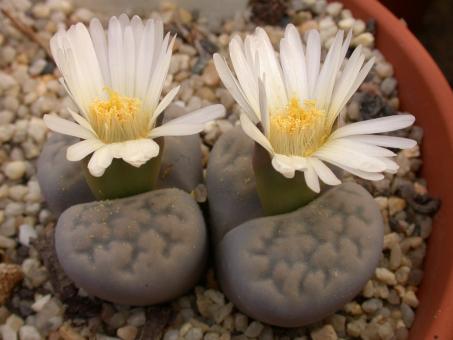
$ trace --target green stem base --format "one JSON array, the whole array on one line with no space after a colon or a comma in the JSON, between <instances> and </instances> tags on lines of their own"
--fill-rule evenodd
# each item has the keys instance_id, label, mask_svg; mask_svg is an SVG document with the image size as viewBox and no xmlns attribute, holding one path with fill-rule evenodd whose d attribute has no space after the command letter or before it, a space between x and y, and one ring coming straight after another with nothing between
<instances>
[{"instance_id":1,"label":"green stem base","mask_svg":"<svg viewBox=\"0 0 453 340\"><path fill-rule=\"evenodd\" d=\"M96 199L101 200L120 198L134 195L149 191L155 187L160 169L162 155L164 144L163 138L154 140L159 144L160 148L158 156L153 158L138 168L131 165L120 159L113 159L112 163L101 177L95 177L91 175L87 167L90 157L86 157L82 162L84 175L88 185Z\"/></svg>"},{"instance_id":2,"label":"green stem base","mask_svg":"<svg viewBox=\"0 0 453 340\"><path fill-rule=\"evenodd\" d=\"M288 179L274 169L271 162L271 158L268 152L262 147L256 143L253 158L253 166L256 182L256 188L263 210L266 215L276 215L290 212L307 204L319 195L306 186L303 172L297 171L293 179Z\"/></svg>"}]
</instances>

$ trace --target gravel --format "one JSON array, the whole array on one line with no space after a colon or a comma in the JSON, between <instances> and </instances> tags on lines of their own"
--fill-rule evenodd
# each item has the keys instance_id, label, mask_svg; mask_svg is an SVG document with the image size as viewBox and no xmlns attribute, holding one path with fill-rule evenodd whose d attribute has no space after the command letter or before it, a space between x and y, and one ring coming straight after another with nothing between
<instances>
[{"instance_id":1,"label":"gravel","mask_svg":"<svg viewBox=\"0 0 453 340\"><path fill-rule=\"evenodd\" d=\"M36 246L36 241L42 240L55 221L43 202L36 178L35 162L46 139L48 131L42 120L43 114L50 112L69 117L66 107L74 107L58 80L59 74L43 49L16 30L8 19L0 20L0 194L0 258L0 298L8 302L0 308L0 334L3 339L114 339L145 339L160 335L165 339L221 340L254 338L271 339L331 339L356 337L366 339L406 339L418 305L417 290L423 276L422 262L426 249L426 240L431 232L432 217L440 203L428 195L425 181L417 176L421 163L419 147L398 153L397 160L401 167L396 175L388 174L384 180L374 183L356 180L372 193L380 207L386 226L382 258L373 278L369 280L358 297L324 320L308 327L286 330L270 327L241 314L220 292L211 268L202 284L169 306L141 308L114 305L90 298L67 282L55 266L46 268ZM240 110L229 93L221 84L208 55L217 49L224 54L232 33L252 32L254 26L243 12L224 22L217 31L209 32L202 19L189 12L177 10L186 30L181 31L174 21L175 6L167 3L158 9L168 28L178 32L170 73L164 88L164 95L179 82L181 89L176 99L192 110L218 101L227 107L228 117L208 126L202 134L204 144L202 148L205 165L212 146L221 134L236 124ZM376 56L376 66L346 109L346 120L356 121L398 113L397 81L393 67L374 46L374 24L353 18L351 12L338 3L319 0L292 0L288 10L289 16L302 34L313 28L319 28L324 46L330 46L338 29L353 30L352 45L363 44L366 56ZM6 8L35 31L40 39L47 42L61 24L78 21L88 22L95 14L88 9L75 7L69 0L15 0L5 4ZM422 142L423 129L416 126L398 134ZM273 44L282 37L282 27L266 26ZM205 186L199 186L194 193L200 203L206 201Z\"/></svg>"}]
</instances>

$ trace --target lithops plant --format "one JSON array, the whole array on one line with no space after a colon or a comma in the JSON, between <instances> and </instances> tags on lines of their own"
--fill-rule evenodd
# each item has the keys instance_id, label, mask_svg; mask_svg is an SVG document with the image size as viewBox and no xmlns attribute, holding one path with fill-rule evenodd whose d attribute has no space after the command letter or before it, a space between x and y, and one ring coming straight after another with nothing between
<instances>
[{"instance_id":1,"label":"lithops plant","mask_svg":"<svg viewBox=\"0 0 453 340\"><path fill-rule=\"evenodd\" d=\"M359 45L347 60L351 32L345 38L343 32L338 32L321 64L321 43L319 33L314 30L307 33L305 46L296 28L289 24L280 43L279 60L265 31L261 27L243 40L237 36L230 41L229 50L234 73L229 68L225 59L219 54L214 55L214 62L221 79L241 108L240 124L244 133L243 137L233 136L239 131L233 131L222 136L213 150L208 169L208 188L217 254L217 267L221 285L227 295L242 311L255 318L274 325L291 327L300 326L319 320L340 307L359 292L376 267L381 252L383 235L383 222L376 203L364 189L355 184L341 184L340 172L345 171L367 180L381 180L386 172L395 173L399 166L391 159L396 153L384 147L405 149L415 146L415 141L404 138L376 135L410 126L414 121L413 115L397 115L345 125L341 116L342 109L364 80L374 63L374 59L367 60ZM233 159L235 151L241 159L241 168L228 167L227 172L220 176L210 172L228 159ZM224 206L235 213L226 223L217 219L225 215ZM257 201L261 208L262 218L256 218L258 213ZM236 194L223 195L222 190L229 192L234 188ZM253 142L244 142L245 135ZM238 152L242 144L247 146Z\"/></svg>"},{"instance_id":2,"label":"lithops plant","mask_svg":"<svg viewBox=\"0 0 453 340\"><path fill-rule=\"evenodd\" d=\"M52 115L44 115L44 121L52 131L82 139L67 148L66 157L78 170L74 180L83 182L79 173L82 168L86 183L97 201L71 207L60 216L56 229L56 251L64 270L73 281L89 293L116 303L129 304L150 304L163 302L182 294L196 282L203 269L207 246L205 225L200 209L190 194L170 187L176 185L188 191L193 189L201 178L201 158L198 136L186 141L187 156L183 157L184 150L179 151L183 136L198 134L206 123L223 115L225 111L223 105L212 105L187 114L178 114L170 120L163 120L163 114L179 90L179 86L172 90L160 101L163 85L169 68L175 36L164 35L162 21L153 18L144 23L135 15L131 20L123 14L111 18L106 33L98 19L93 19L88 28L79 23L55 34L50 43L52 54L63 77L61 81L78 108L80 113L69 110L74 122ZM172 171L170 175L161 166L162 161L166 164L186 167L180 171ZM45 185L49 177L41 172L39 181ZM191 178L182 181L177 175L185 173ZM166 142L170 146L166 158L164 151ZM158 178L164 170L167 180ZM187 164L198 159L199 164ZM86 197L79 195L82 203ZM167 189L154 190L157 186ZM58 179L59 173L52 172Z\"/></svg>"}]
</instances>

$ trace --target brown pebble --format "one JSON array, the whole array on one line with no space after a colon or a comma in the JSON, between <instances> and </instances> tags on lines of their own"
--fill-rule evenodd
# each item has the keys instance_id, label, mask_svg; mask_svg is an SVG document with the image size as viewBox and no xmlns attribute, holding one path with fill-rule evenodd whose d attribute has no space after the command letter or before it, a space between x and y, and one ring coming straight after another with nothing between
<instances>
[{"instance_id":1,"label":"brown pebble","mask_svg":"<svg viewBox=\"0 0 453 340\"><path fill-rule=\"evenodd\" d=\"M0 266L0 305L3 305L9 298L11 293L14 288L23 278L23 273L20 266L15 264L1 263Z\"/></svg>"},{"instance_id":2,"label":"brown pebble","mask_svg":"<svg viewBox=\"0 0 453 340\"><path fill-rule=\"evenodd\" d=\"M78 334L76 330L72 328L69 324L64 324L59 328L58 333L59 336L58 339L60 339L60 337L64 340L84 340L85 338L79 334Z\"/></svg>"},{"instance_id":3,"label":"brown pebble","mask_svg":"<svg viewBox=\"0 0 453 340\"><path fill-rule=\"evenodd\" d=\"M214 62L209 62L205 68L203 72L202 77L204 83L209 86L216 86L220 83L220 79L213 63Z\"/></svg>"},{"instance_id":4,"label":"brown pebble","mask_svg":"<svg viewBox=\"0 0 453 340\"><path fill-rule=\"evenodd\" d=\"M318 24L316 21L312 20L309 20L298 26L298 29L301 35L308 31L312 29L318 29Z\"/></svg>"}]
</instances>

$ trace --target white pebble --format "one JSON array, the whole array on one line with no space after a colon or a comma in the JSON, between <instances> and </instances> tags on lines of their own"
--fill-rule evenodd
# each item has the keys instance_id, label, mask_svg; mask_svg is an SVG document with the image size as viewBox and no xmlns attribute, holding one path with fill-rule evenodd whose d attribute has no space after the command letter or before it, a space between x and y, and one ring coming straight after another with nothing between
<instances>
[{"instance_id":1,"label":"white pebble","mask_svg":"<svg viewBox=\"0 0 453 340\"><path fill-rule=\"evenodd\" d=\"M19 335L19 339L22 340L41 340L42 338L40 334L35 327L29 325L25 325L20 328Z\"/></svg>"},{"instance_id":2,"label":"white pebble","mask_svg":"<svg viewBox=\"0 0 453 340\"><path fill-rule=\"evenodd\" d=\"M367 32L365 33L363 33L352 39L351 45L354 46L362 45L362 46L366 47L370 47L373 45L374 41L374 37L371 33Z\"/></svg>"},{"instance_id":3,"label":"white pebble","mask_svg":"<svg viewBox=\"0 0 453 340\"><path fill-rule=\"evenodd\" d=\"M51 297L51 295L49 294L44 296L38 297L31 307L35 312L38 312L42 310L46 304L50 301Z\"/></svg>"},{"instance_id":4,"label":"white pebble","mask_svg":"<svg viewBox=\"0 0 453 340\"><path fill-rule=\"evenodd\" d=\"M26 171L26 163L23 161L13 161L7 163L4 168L4 172L6 176L10 179L15 180L17 180L23 177Z\"/></svg>"},{"instance_id":5,"label":"white pebble","mask_svg":"<svg viewBox=\"0 0 453 340\"><path fill-rule=\"evenodd\" d=\"M382 282L389 285L396 285L397 283L397 281L395 277L395 274L386 268L380 267L382 268L376 268L375 273L376 277Z\"/></svg>"},{"instance_id":6,"label":"white pebble","mask_svg":"<svg viewBox=\"0 0 453 340\"><path fill-rule=\"evenodd\" d=\"M330 15L334 17L338 16L340 13L343 7L343 4L339 2L333 2L329 4L328 4L326 8L326 12Z\"/></svg>"},{"instance_id":7,"label":"white pebble","mask_svg":"<svg viewBox=\"0 0 453 340\"><path fill-rule=\"evenodd\" d=\"M30 244L30 240L32 239L36 239L37 237L37 233L35 229L30 225L28 224L21 224L19 228L19 242L23 245L28 247Z\"/></svg>"}]
</instances>

